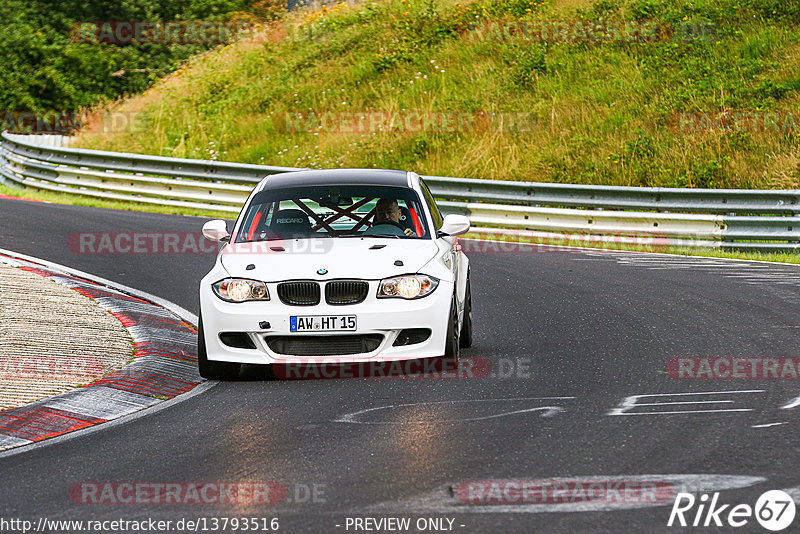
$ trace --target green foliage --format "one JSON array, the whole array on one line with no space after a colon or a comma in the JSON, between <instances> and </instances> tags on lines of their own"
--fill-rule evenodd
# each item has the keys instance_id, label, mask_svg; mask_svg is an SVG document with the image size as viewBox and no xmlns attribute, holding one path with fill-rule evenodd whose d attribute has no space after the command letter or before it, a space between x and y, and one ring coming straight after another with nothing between
<instances>
[{"instance_id":1,"label":"green foliage","mask_svg":"<svg viewBox=\"0 0 800 534\"><path fill-rule=\"evenodd\" d=\"M179 80L158 87L145 99L132 99L131 106L142 110L139 131L84 138L84 147L301 167L393 167L436 175L618 185L698 187L800 187L798 132L677 131L670 123L679 113L730 110L764 110L795 113L800 99L800 75L793 66L800 54L800 17L795 17L798 2L763 0L596 0L592 2L525 0L477 0L462 4L453 0L379 0L352 5L342 4L292 15L287 20L288 38L259 47L222 49L191 61ZM483 126L472 131L390 128L286 132L277 117L290 112L363 114L373 111L394 114L402 124L403 113L463 113ZM660 29L653 39L618 38L602 41L581 38L573 24L570 42L534 38L543 21L577 21L636 27L655 21Z\"/></svg>"},{"instance_id":2,"label":"green foliage","mask_svg":"<svg viewBox=\"0 0 800 534\"><path fill-rule=\"evenodd\" d=\"M546 58L546 50L545 46L537 43L532 45L527 44L525 45L509 47L506 51L505 60L509 68L509 76L513 85L520 88L532 88L538 75L547 71Z\"/></svg>"},{"instance_id":3,"label":"green foliage","mask_svg":"<svg viewBox=\"0 0 800 534\"><path fill-rule=\"evenodd\" d=\"M598 0L593 3L591 11L594 17L602 18L611 16L617 13L622 6L622 2L619 0ZM631 7L635 17L640 14L636 6L641 2L637 2ZM641 0L643 1L651 2L654 0Z\"/></svg>"},{"instance_id":4,"label":"green foliage","mask_svg":"<svg viewBox=\"0 0 800 534\"><path fill-rule=\"evenodd\" d=\"M75 24L82 21L143 21L205 20L228 21L237 13L251 11L267 16L271 2L246 0L143 0L121 2L109 0L0 0L0 109L5 112L44 111L70 112L125 95L141 92L165 74L169 73L188 57L213 45L141 43L123 45L102 43L80 42L75 33Z\"/></svg>"},{"instance_id":5,"label":"green foliage","mask_svg":"<svg viewBox=\"0 0 800 534\"><path fill-rule=\"evenodd\" d=\"M664 2L660 0L635 0L630 4L631 16L634 20L644 20L653 19L658 15L662 15L664 10Z\"/></svg>"}]
</instances>

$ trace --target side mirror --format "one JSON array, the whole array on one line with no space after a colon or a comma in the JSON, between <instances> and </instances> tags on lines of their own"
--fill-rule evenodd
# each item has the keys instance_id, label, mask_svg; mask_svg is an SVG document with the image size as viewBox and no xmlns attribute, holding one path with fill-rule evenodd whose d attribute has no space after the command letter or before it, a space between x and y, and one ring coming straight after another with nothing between
<instances>
[{"instance_id":1,"label":"side mirror","mask_svg":"<svg viewBox=\"0 0 800 534\"><path fill-rule=\"evenodd\" d=\"M227 241L230 239L230 235L227 230L227 223L223 220L212 220L205 223L202 228L202 234L206 239L217 242L223 241Z\"/></svg>"},{"instance_id":2,"label":"side mirror","mask_svg":"<svg viewBox=\"0 0 800 534\"><path fill-rule=\"evenodd\" d=\"M449 214L444 217L442 225L439 231L439 236L457 236L468 232L470 228L470 222L469 218L463 215L455 214Z\"/></svg>"}]
</instances>

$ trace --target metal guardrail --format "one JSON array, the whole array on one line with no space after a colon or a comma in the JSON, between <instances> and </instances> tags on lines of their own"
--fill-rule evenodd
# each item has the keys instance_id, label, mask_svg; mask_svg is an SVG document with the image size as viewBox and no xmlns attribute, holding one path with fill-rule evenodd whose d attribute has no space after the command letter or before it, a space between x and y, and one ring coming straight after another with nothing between
<instances>
[{"instance_id":1,"label":"metal guardrail","mask_svg":"<svg viewBox=\"0 0 800 534\"><path fill-rule=\"evenodd\" d=\"M466 213L475 225L494 235L498 228L510 229L507 233L532 237L573 239L577 236L618 236L623 244L643 237L681 246L714 247L768 251L800 251L800 190L744 190L645 188L483 180L427 176L425 180L446 213ZM254 185L267 175L302 169L173 158L79 149L56 146L54 140L4 133L0 142L0 181L13 185L44 190L74 193L101 198L238 213Z\"/></svg>"},{"instance_id":2,"label":"metal guardrail","mask_svg":"<svg viewBox=\"0 0 800 534\"><path fill-rule=\"evenodd\" d=\"M434 177L427 177L426 181L431 188L436 188L439 195L455 200L493 202L502 204L547 205L610 209L650 211L692 212L730 214L746 213L792 215L800 215L800 190L691 189L639 187L597 186L574 184L522 182Z\"/></svg>"}]
</instances>

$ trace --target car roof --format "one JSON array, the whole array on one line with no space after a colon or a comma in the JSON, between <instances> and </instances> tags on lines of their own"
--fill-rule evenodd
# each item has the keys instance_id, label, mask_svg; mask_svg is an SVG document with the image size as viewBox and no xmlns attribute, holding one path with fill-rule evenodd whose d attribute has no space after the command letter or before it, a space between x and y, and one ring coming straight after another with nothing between
<instances>
[{"instance_id":1,"label":"car roof","mask_svg":"<svg viewBox=\"0 0 800 534\"><path fill-rule=\"evenodd\" d=\"M406 171L374 169L326 169L322 170L313 170L295 171L271 175L262 180L260 190L293 187L318 186L335 184L340 185L379 185L409 187L409 175Z\"/></svg>"}]
</instances>

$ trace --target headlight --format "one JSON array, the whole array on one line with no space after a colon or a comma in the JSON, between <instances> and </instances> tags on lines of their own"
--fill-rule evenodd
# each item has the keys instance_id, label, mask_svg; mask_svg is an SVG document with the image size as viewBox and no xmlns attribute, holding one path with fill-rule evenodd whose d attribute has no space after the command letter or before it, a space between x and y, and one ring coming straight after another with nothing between
<instances>
[{"instance_id":1,"label":"headlight","mask_svg":"<svg viewBox=\"0 0 800 534\"><path fill-rule=\"evenodd\" d=\"M438 284L438 279L425 275L408 275L384 279L380 282L377 297L380 298L397 298L412 299L424 297L434 291Z\"/></svg>"},{"instance_id":2,"label":"headlight","mask_svg":"<svg viewBox=\"0 0 800 534\"><path fill-rule=\"evenodd\" d=\"M270 300L269 294L265 283L258 281L244 279L230 278L212 284L213 291L221 299L231 302L242 302L250 300Z\"/></svg>"}]
</instances>

